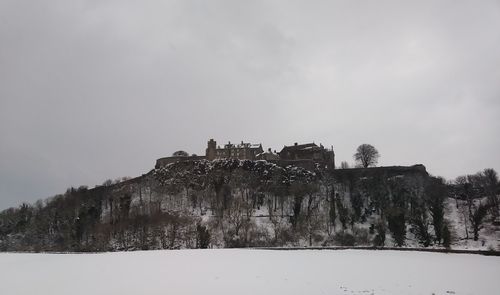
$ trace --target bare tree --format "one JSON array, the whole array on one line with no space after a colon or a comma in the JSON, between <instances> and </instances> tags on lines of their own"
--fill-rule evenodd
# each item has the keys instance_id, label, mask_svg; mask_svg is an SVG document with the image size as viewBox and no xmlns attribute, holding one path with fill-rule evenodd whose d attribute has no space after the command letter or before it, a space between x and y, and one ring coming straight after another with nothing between
<instances>
[{"instance_id":1,"label":"bare tree","mask_svg":"<svg viewBox=\"0 0 500 295\"><path fill-rule=\"evenodd\" d=\"M488 188L491 184L496 182L496 173L486 168L485 172L481 172L471 175L457 177L455 182L459 189L458 197L465 199L465 206L459 210L463 216L466 232L466 239L470 238L469 237L467 226L467 220L472 228L475 242L479 237L479 232L483 227L484 220L494 203L489 197ZM485 192L488 198L486 203L482 203L481 199ZM477 190L482 187L482 190Z\"/></svg>"},{"instance_id":2,"label":"bare tree","mask_svg":"<svg viewBox=\"0 0 500 295\"><path fill-rule=\"evenodd\" d=\"M483 170L481 174L483 179L483 187L488 199L489 206L492 214L493 219L497 219L500 214L499 209L500 209L499 202L497 194L497 189L499 181L498 180L498 174L493 168L488 168Z\"/></svg>"},{"instance_id":3,"label":"bare tree","mask_svg":"<svg viewBox=\"0 0 500 295\"><path fill-rule=\"evenodd\" d=\"M484 219L486 216L488 212L489 206L488 204L484 204L478 203L480 204L476 206L474 203L470 208L469 211L469 216L470 222L472 226L474 237L474 241L477 241L479 238L479 232L483 227Z\"/></svg>"},{"instance_id":4,"label":"bare tree","mask_svg":"<svg viewBox=\"0 0 500 295\"><path fill-rule=\"evenodd\" d=\"M354 156L355 161L361 166L365 168L376 165L380 156L380 155L376 148L369 144L363 144L358 147Z\"/></svg>"}]
</instances>

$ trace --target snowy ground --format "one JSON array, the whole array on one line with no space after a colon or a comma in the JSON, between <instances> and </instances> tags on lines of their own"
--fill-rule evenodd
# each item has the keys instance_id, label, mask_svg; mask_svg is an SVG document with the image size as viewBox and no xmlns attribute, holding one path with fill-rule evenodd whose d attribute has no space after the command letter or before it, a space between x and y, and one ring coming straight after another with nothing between
<instances>
[{"instance_id":1,"label":"snowy ground","mask_svg":"<svg viewBox=\"0 0 500 295\"><path fill-rule=\"evenodd\" d=\"M500 257L488 257L480 255L361 250L301 250L295 251L225 249L221 250L192 250L129 252L94 254L22 254L0 253L0 294L48 294L52 295L103 294L109 295L148 294L213 294L222 295L245 294L287 294L437 294L500 294Z\"/></svg>"},{"instance_id":2,"label":"snowy ground","mask_svg":"<svg viewBox=\"0 0 500 295\"><path fill-rule=\"evenodd\" d=\"M446 216L452 227L452 234L453 238L452 249L487 250L491 249L496 250L500 250L500 228L491 224L489 221L484 222L484 228L479 233L479 241L472 241L473 234L470 228L470 223L468 220L468 216L466 208L465 201L456 201L458 200L448 198L446 202ZM466 239L466 224L465 220L469 229L468 235L470 239ZM458 203L462 203L461 210L457 207ZM482 199L481 202L486 202L486 199ZM466 214L464 216L464 209Z\"/></svg>"}]
</instances>

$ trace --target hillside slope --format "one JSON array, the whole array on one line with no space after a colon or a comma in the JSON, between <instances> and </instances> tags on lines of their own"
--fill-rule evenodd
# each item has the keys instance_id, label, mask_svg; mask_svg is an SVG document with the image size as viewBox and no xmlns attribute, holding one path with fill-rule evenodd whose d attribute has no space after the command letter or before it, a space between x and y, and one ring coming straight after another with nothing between
<instances>
[{"instance_id":1,"label":"hillside slope","mask_svg":"<svg viewBox=\"0 0 500 295\"><path fill-rule=\"evenodd\" d=\"M488 203L480 195L468 201L450 198L448 187L441 179L430 177L423 166L325 170L310 171L292 166L282 167L263 161L218 160L178 162L156 169L142 176L115 184L108 184L90 189L84 188L70 189L63 195L58 195L46 201L0 212L0 249L4 251L99 251L225 247L321 246L342 245L417 247L453 247L485 250L498 248L498 227L493 225L494 211L482 205Z\"/></svg>"}]
</instances>

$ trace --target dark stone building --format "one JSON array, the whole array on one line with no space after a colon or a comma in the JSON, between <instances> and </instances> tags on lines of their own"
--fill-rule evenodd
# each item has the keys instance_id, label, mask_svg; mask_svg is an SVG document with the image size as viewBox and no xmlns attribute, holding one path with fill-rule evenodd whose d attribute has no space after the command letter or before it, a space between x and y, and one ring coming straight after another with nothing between
<instances>
[{"instance_id":1,"label":"dark stone building","mask_svg":"<svg viewBox=\"0 0 500 295\"><path fill-rule=\"evenodd\" d=\"M231 144L230 142L222 147L218 147L216 141L211 138L208 142L205 156L187 155L178 155L174 153L173 156L161 158L156 161L156 168L180 161L212 160L219 159L229 159L252 160L259 160L258 155L262 155L265 154L261 144L244 143L243 141L239 144Z\"/></svg>"},{"instance_id":2,"label":"dark stone building","mask_svg":"<svg viewBox=\"0 0 500 295\"><path fill-rule=\"evenodd\" d=\"M307 169L314 169L316 165L320 165L324 168L333 169L335 168L335 154L333 149L327 149L322 145L319 146L314 143L300 144L296 143L291 146L286 146L279 152L280 164L283 165L293 165L303 167Z\"/></svg>"},{"instance_id":3,"label":"dark stone building","mask_svg":"<svg viewBox=\"0 0 500 295\"><path fill-rule=\"evenodd\" d=\"M265 160L281 166L285 166L292 165L302 167L309 170L313 170L319 166L322 168L335 169L335 155L333 149L327 149L321 145L319 146L314 143L302 144L296 144L292 146L285 146L279 153L273 152L270 149L265 153L261 144L255 144L242 142L238 144L227 143L223 147L217 146L215 139L210 139L207 143L205 156L188 155L184 154L161 158L156 161L156 168L176 162L181 161L209 160L224 159L257 160Z\"/></svg>"},{"instance_id":4,"label":"dark stone building","mask_svg":"<svg viewBox=\"0 0 500 295\"><path fill-rule=\"evenodd\" d=\"M275 150L274 152L269 148L267 152L259 153L261 154L256 155L256 160L260 160L271 161L279 161L279 155L278 155Z\"/></svg>"},{"instance_id":5,"label":"dark stone building","mask_svg":"<svg viewBox=\"0 0 500 295\"><path fill-rule=\"evenodd\" d=\"M257 144L245 143L242 140L240 144L233 144L230 142L226 144L221 148L216 146L216 141L210 138L206 152L206 160L223 159L229 159L252 160L256 160L258 155L263 153L264 151L261 144Z\"/></svg>"}]
</instances>

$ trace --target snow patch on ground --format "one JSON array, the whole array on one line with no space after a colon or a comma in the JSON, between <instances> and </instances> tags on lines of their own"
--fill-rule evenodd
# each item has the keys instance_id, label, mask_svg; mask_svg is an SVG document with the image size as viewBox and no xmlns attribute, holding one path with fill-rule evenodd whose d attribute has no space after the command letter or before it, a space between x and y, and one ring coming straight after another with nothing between
<instances>
[{"instance_id":1,"label":"snow patch on ground","mask_svg":"<svg viewBox=\"0 0 500 295\"><path fill-rule=\"evenodd\" d=\"M44 294L59 295L118 294L123 295L134 294L257 294L261 295L274 294L430 294L499 294L500 282L497 278L500 271L500 257L490 257L477 255L387 251L347 250L311 250L289 251L235 249L214 250L145 251L92 254L24 254L0 253L0 273L2 294Z\"/></svg>"},{"instance_id":2,"label":"snow patch on ground","mask_svg":"<svg viewBox=\"0 0 500 295\"><path fill-rule=\"evenodd\" d=\"M479 231L479 237L478 241L474 241L469 219L466 208L465 201L448 198L445 203L446 208L445 215L449 222L453 231L452 234L453 238L452 245L452 249L483 250L500 250L500 228L492 224L489 220L485 220L484 224L484 228ZM469 239L466 239L468 232ZM483 199L484 203L487 200Z\"/></svg>"}]
</instances>

